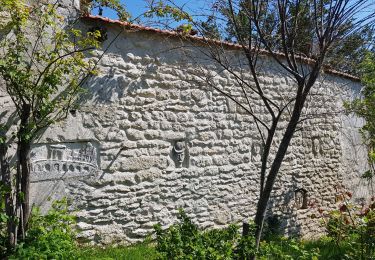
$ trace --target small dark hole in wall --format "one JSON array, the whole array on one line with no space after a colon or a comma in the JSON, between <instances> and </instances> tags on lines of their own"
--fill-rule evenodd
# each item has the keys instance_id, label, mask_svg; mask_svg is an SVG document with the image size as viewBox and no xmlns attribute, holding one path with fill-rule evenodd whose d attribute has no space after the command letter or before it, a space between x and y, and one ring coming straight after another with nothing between
<instances>
[{"instance_id":1,"label":"small dark hole in wall","mask_svg":"<svg viewBox=\"0 0 375 260\"><path fill-rule=\"evenodd\" d=\"M69 111L72 116L76 116L76 109L73 109L69 110Z\"/></svg>"}]
</instances>

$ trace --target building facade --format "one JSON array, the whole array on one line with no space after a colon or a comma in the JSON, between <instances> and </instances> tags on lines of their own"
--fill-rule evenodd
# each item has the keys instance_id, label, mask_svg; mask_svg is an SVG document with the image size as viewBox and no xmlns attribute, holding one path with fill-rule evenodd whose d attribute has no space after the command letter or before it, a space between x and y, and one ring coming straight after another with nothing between
<instances>
[{"instance_id":1,"label":"building facade","mask_svg":"<svg viewBox=\"0 0 375 260\"><path fill-rule=\"evenodd\" d=\"M77 110L72 110L66 119L46 129L33 146L31 154L33 204L46 210L53 200L66 196L71 199L72 209L77 215L81 237L97 243L132 243L140 240L150 233L154 224L159 223L166 227L175 222L178 209L183 208L201 228L219 228L231 223L247 221L254 216L259 190L259 174L262 142L254 120L243 108L212 87L212 83L242 102L245 98L236 78L206 57L210 50L194 37L181 37L175 33L138 26L129 27L117 22L97 17L88 17L81 20L84 31L94 27L104 28L108 36L103 49L95 52L93 58L100 59L99 74L87 83L87 92ZM358 132L361 121L344 113L343 102L359 95L361 86L355 78L331 71L322 74L312 91L304 112L306 117L293 139L281 168L269 207L269 216L277 216L285 233L306 236L318 236L324 228L316 217L318 207L334 208L338 185L343 185L355 191L358 199L366 193L358 177L366 161ZM291 98L296 83L266 54L261 56L260 80L267 96L280 104ZM252 78L243 64L244 58L240 49L232 44L224 44L223 53L228 59L232 68L252 85ZM0 92L0 111L6 114L0 119L5 121L12 110L12 103L5 91ZM265 122L269 117L260 99L255 96L249 96L255 112ZM288 118L287 112L281 120L274 142L279 141ZM118 35L117 41L110 43Z\"/></svg>"}]
</instances>

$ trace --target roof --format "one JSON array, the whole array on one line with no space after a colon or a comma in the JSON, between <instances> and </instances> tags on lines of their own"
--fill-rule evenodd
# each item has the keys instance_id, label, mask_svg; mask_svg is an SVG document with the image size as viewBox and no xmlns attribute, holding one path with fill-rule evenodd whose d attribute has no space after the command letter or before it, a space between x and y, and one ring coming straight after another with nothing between
<instances>
[{"instance_id":1,"label":"roof","mask_svg":"<svg viewBox=\"0 0 375 260\"><path fill-rule=\"evenodd\" d=\"M106 23L117 25L124 27L130 30L134 30L154 33L170 37L180 38L183 35L179 32L173 31L154 28L130 23L117 20L115 20L100 16L88 15L84 15L82 19L94 21L100 21ZM189 39L198 43L207 43L221 46L228 49L241 50L243 49L242 45L234 43L229 42L210 39L204 37L192 35L185 35L184 33L183 37ZM324 72L328 74L341 77L355 81L359 82L360 78L353 75L336 70L326 65L323 69ZM306 57L302 57L301 61L307 64L310 64L314 62L314 60ZM261 53L265 55L272 55L266 50L261 50ZM278 57L282 58L286 56L282 53L275 53Z\"/></svg>"}]
</instances>

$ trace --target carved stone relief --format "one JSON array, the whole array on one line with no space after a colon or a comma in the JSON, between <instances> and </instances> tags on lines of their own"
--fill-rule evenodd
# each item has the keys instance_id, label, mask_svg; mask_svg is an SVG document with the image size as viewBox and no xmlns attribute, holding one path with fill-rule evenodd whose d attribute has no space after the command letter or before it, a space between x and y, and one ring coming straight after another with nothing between
<instances>
[{"instance_id":1,"label":"carved stone relief","mask_svg":"<svg viewBox=\"0 0 375 260\"><path fill-rule=\"evenodd\" d=\"M175 167L178 168L186 167L186 169L189 165L188 160L189 162L189 154L188 147L185 142L184 140L177 140L179 141L175 141L175 142L172 149L172 158L175 164Z\"/></svg>"},{"instance_id":2,"label":"carved stone relief","mask_svg":"<svg viewBox=\"0 0 375 260\"><path fill-rule=\"evenodd\" d=\"M77 142L75 143L42 144L34 145L31 152L31 181L35 182L60 179L74 178L94 175L98 170L98 164L99 160L98 155L98 144L91 142Z\"/></svg>"},{"instance_id":3,"label":"carved stone relief","mask_svg":"<svg viewBox=\"0 0 375 260\"><path fill-rule=\"evenodd\" d=\"M312 150L315 157L318 157L322 155L321 142L319 138L317 137L316 137L312 139Z\"/></svg>"},{"instance_id":4,"label":"carved stone relief","mask_svg":"<svg viewBox=\"0 0 375 260\"><path fill-rule=\"evenodd\" d=\"M251 159L252 157L252 162L259 162L261 161L262 151L262 147L260 143L253 143L252 146L251 155L252 153Z\"/></svg>"},{"instance_id":5,"label":"carved stone relief","mask_svg":"<svg viewBox=\"0 0 375 260\"><path fill-rule=\"evenodd\" d=\"M306 209L307 207L307 191L305 189L301 188L300 188L296 190L295 191L295 205L297 209Z\"/></svg>"}]
</instances>

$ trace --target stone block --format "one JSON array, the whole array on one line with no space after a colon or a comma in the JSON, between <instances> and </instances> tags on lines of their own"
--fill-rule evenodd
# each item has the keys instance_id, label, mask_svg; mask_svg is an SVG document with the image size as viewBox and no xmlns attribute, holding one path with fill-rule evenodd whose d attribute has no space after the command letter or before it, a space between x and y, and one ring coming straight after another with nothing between
<instances>
[{"instance_id":1,"label":"stone block","mask_svg":"<svg viewBox=\"0 0 375 260\"><path fill-rule=\"evenodd\" d=\"M167 166L167 160L166 158L158 157L152 156L154 157L149 156L151 157L145 157L125 158L121 159L121 165L120 169L124 171L130 171L143 170L148 169L152 167L156 167L162 169L166 168Z\"/></svg>"},{"instance_id":2,"label":"stone block","mask_svg":"<svg viewBox=\"0 0 375 260\"><path fill-rule=\"evenodd\" d=\"M134 141L144 139L144 132L142 131L137 130L133 129L127 129L126 132L127 138L132 141Z\"/></svg>"}]
</instances>

